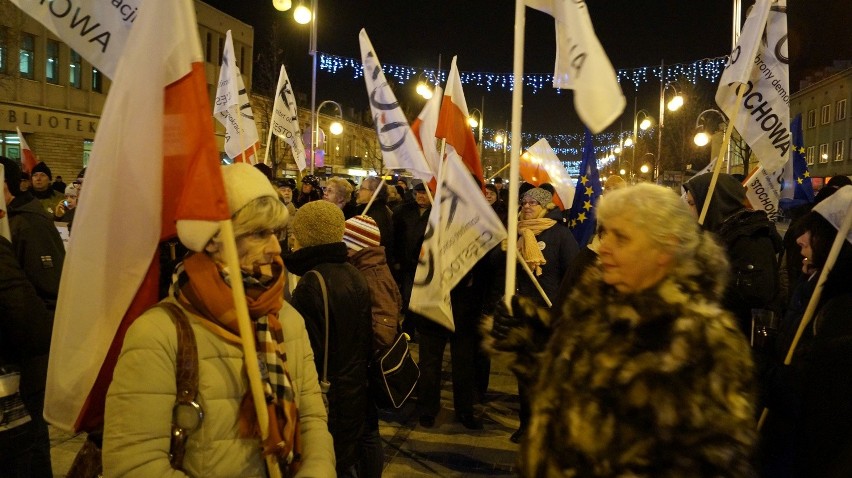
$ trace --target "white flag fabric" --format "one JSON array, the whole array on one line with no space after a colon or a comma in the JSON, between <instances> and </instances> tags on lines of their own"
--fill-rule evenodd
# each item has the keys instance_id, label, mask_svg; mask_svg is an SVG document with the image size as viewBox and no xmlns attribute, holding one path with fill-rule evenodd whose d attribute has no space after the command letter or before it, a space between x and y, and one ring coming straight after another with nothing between
<instances>
[{"instance_id":1,"label":"white flag fabric","mask_svg":"<svg viewBox=\"0 0 852 478\"><path fill-rule=\"evenodd\" d=\"M108 77L114 79L119 61L132 26L138 15L139 6L143 0L123 0L119 1L93 0L56 1L10 0L14 4L43 25Z\"/></svg>"},{"instance_id":2,"label":"white flag fabric","mask_svg":"<svg viewBox=\"0 0 852 478\"><path fill-rule=\"evenodd\" d=\"M420 113L411 126L414 134L420 144L428 165L435 177L440 167L441 157L437 145L436 130L443 97L443 91L440 86L436 86L432 97L426 103Z\"/></svg>"},{"instance_id":3,"label":"white flag fabric","mask_svg":"<svg viewBox=\"0 0 852 478\"><path fill-rule=\"evenodd\" d=\"M472 175L483 183L482 189L484 193L484 175L478 148L472 131L468 122L469 114L457 64L457 57L454 56L451 62L451 67L447 79L446 89L443 96L435 134L439 138L445 139L446 145L445 151L457 153Z\"/></svg>"},{"instance_id":4,"label":"white flag fabric","mask_svg":"<svg viewBox=\"0 0 852 478\"><path fill-rule=\"evenodd\" d=\"M769 0L759 0L749 15L738 44L731 53L730 63L722 75L715 99L721 110L730 118L740 109L734 126L751 148L763 168L768 172L776 172L788 162L791 142L789 103L790 94L787 49L787 27L786 0L773 1L771 7ZM741 104L736 104L740 87L745 89Z\"/></svg>"},{"instance_id":5,"label":"white flag fabric","mask_svg":"<svg viewBox=\"0 0 852 478\"><path fill-rule=\"evenodd\" d=\"M66 430L89 429L103 412L103 399L112 374L108 358L115 358L121 346L112 340L120 334L120 324L127 324L157 300L159 269L158 241L175 236L176 219L190 220L216 228L219 221L229 217L213 129L204 63L192 0L142 0L140 16L129 37L103 110L86 175L86 197L77 208L73 233L63 271L50 352L44 416L52 424ZM114 178L132 176L134 187L129 188ZM114 9L108 1L100 9Z\"/></svg>"},{"instance_id":6,"label":"white flag fabric","mask_svg":"<svg viewBox=\"0 0 852 478\"><path fill-rule=\"evenodd\" d=\"M282 65L280 71L271 118L271 129L274 134L287 142L290 146L295 163L300 171L306 169L306 152L298 122L298 108L294 98L292 87L284 66Z\"/></svg>"},{"instance_id":7,"label":"white flag fabric","mask_svg":"<svg viewBox=\"0 0 852 478\"><path fill-rule=\"evenodd\" d=\"M426 231L416 272L410 301L409 309L430 319L452 331L455 330L450 300L450 292L484 255L506 237L506 231L499 218L480 192L469 171L455 152L449 152L442 168L442 179L438 184Z\"/></svg>"},{"instance_id":8,"label":"white flag fabric","mask_svg":"<svg viewBox=\"0 0 852 478\"><path fill-rule=\"evenodd\" d=\"M225 153L236 162L247 162L256 163L256 150L259 143L259 138L253 114L247 93L237 62L230 30L227 30L214 107L214 116L225 128Z\"/></svg>"},{"instance_id":9,"label":"white flag fabric","mask_svg":"<svg viewBox=\"0 0 852 478\"><path fill-rule=\"evenodd\" d=\"M615 71L594 31L586 3L582 1L570 0L524 0L527 6L546 13L554 17L556 26L556 57L553 86L557 88L574 90L574 102L578 115L592 133L600 133L622 114L627 103L617 79Z\"/></svg>"},{"instance_id":10,"label":"white flag fabric","mask_svg":"<svg viewBox=\"0 0 852 478\"><path fill-rule=\"evenodd\" d=\"M777 221L781 212L779 207L779 203L782 196L782 176L786 168L779 169L774 172L768 172L761 165L749 176L745 183L747 199L754 210L763 210L771 221ZM792 191L792 187L787 189Z\"/></svg>"},{"instance_id":11,"label":"white flag fabric","mask_svg":"<svg viewBox=\"0 0 852 478\"><path fill-rule=\"evenodd\" d=\"M415 177L428 181L433 175L413 133L408 121L386 79L374 49L365 30L359 32L359 38L365 81L372 114L382 154L384 169L408 169Z\"/></svg>"}]
</instances>

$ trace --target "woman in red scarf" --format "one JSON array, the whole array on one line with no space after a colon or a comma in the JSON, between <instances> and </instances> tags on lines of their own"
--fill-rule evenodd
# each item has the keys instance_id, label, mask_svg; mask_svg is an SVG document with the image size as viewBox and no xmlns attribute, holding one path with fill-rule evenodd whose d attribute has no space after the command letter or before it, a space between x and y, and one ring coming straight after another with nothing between
<instances>
[{"instance_id":1,"label":"woman in red scarf","mask_svg":"<svg viewBox=\"0 0 852 478\"><path fill-rule=\"evenodd\" d=\"M103 449L105 476L183 476L181 472L194 477L231 476L266 476L264 455L277 455L284 476L334 476L334 453L310 345L303 318L283 300L285 277L278 237L289 217L270 182L251 165L240 163L222 168L229 208L232 214L241 270L236 273L225 268L218 232L194 227L178 227L180 239L193 252L176 268L169 296L163 301L179 306L188 318L197 345L198 367L198 419L188 434L181 471L170 466L170 438L176 394L176 326L164 308L155 306L138 318L128 330L107 397ZM268 403L270 437L261 445L248 383L230 286L235 277L244 282Z\"/></svg>"}]
</instances>

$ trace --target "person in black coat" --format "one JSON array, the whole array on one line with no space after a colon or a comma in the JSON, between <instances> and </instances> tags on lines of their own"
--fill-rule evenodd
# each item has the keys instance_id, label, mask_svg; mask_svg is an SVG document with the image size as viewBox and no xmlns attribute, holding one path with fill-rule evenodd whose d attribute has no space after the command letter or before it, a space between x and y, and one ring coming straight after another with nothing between
<instances>
[{"instance_id":1,"label":"person in black coat","mask_svg":"<svg viewBox=\"0 0 852 478\"><path fill-rule=\"evenodd\" d=\"M723 306L735 315L740 329L747 338L751 335L751 309L765 309L780 314L780 298L779 267L776 255L783 250L782 239L764 212L745 208L745 188L732 175L720 174L702 228L715 234L726 249L731 267L731 281L724 294ZM706 200L712 175L708 173L693 177L683 186L687 193L687 201L697 218Z\"/></svg>"},{"instance_id":2,"label":"person in black coat","mask_svg":"<svg viewBox=\"0 0 852 478\"><path fill-rule=\"evenodd\" d=\"M291 224L295 241L294 252L283 257L287 270L301 277L292 295L291 305L304 317L318 372L322 381L324 363L327 359L330 388L327 393L329 413L328 426L334 441L337 471L339 476L351 476L354 466L359 477L380 477L383 463L382 445L379 435L377 408L369 393L368 365L372 355L372 319L369 289L361 273L347 261L347 247L343 240L345 226L343 212L329 201L314 201L304 205L298 210ZM328 328L326 328L323 295L318 278L308 271L315 271L321 275L326 285L328 306ZM326 347L326 332L329 340Z\"/></svg>"},{"instance_id":3,"label":"person in black coat","mask_svg":"<svg viewBox=\"0 0 852 478\"><path fill-rule=\"evenodd\" d=\"M852 366L852 322L849 315L852 305L852 234L847 234L836 260L827 277L811 322L805 328L790 365L782 365L802 319L802 315L810 300L820 273L826 266L828 255L844 217L852 210L852 186L845 186L817 206L802 219L801 227L803 232L797 239L804 257L802 266L811 277L797 289L796 300L782 322L774 351L774 364L761 375L766 392L767 416L761 432L761 452L763 477L852 477L852 380L848 372Z\"/></svg>"}]
</instances>

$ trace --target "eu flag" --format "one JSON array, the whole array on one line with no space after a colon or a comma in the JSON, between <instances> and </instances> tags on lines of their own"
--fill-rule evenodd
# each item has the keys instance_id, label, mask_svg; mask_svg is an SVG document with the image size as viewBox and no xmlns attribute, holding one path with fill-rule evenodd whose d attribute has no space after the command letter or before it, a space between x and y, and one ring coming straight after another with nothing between
<instances>
[{"instance_id":1,"label":"eu flag","mask_svg":"<svg viewBox=\"0 0 852 478\"><path fill-rule=\"evenodd\" d=\"M780 202L781 208L788 209L807 203L813 203L814 199L814 192L810 175L805 158L805 150L803 143L802 117L800 113L791 121L792 144L792 152L791 159L793 172L792 177L794 189L792 198L782 198Z\"/></svg>"},{"instance_id":2,"label":"eu flag","mask_svg":"<svg viewBox=\"0 0 852 478\"><path fill-rule=\"evenodd\" d=\"M602 192L592 139L591 132L587 128L585 131L583 153L573 203L568 215L569 226L578 244L582 247L589 243L595 231L596 225L596 206Z\"/></svg>"}]
</instances>

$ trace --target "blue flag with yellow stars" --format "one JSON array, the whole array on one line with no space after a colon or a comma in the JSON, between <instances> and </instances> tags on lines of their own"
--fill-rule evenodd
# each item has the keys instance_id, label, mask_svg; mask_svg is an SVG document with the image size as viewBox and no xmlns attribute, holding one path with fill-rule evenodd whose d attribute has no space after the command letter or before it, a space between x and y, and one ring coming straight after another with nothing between
<instances>
[{"instance_id":1,"label":"blue flag with yellow stars","mask_svg":"<svg viewBox=\"0 0 852 478\"><path fill-rule=\"evenodd\" d=\"M794 189L792 198L782 198L779 205L784 209L788 209L814 201L814 192L810 175L805 157L805 149L803 145L803 132L802 127L801 114L798 114L791 123L792 142L791 159L793 172L792 176Z\"/></svg>"},{"instance_id":2,"label":"blue flag with yellow stars","mask_svg":"<svg viewBox=\"0 0 852 478\"><path fill-rule=\"evenodd\" d=\"M596 225L596 207L602 191L592 139L591 132L587 128L585 131L583 153L573 203L568 214L568 222L570 229L579 245L583 247L589 243L595 231Z\"/></svg>"}]
</instances>

